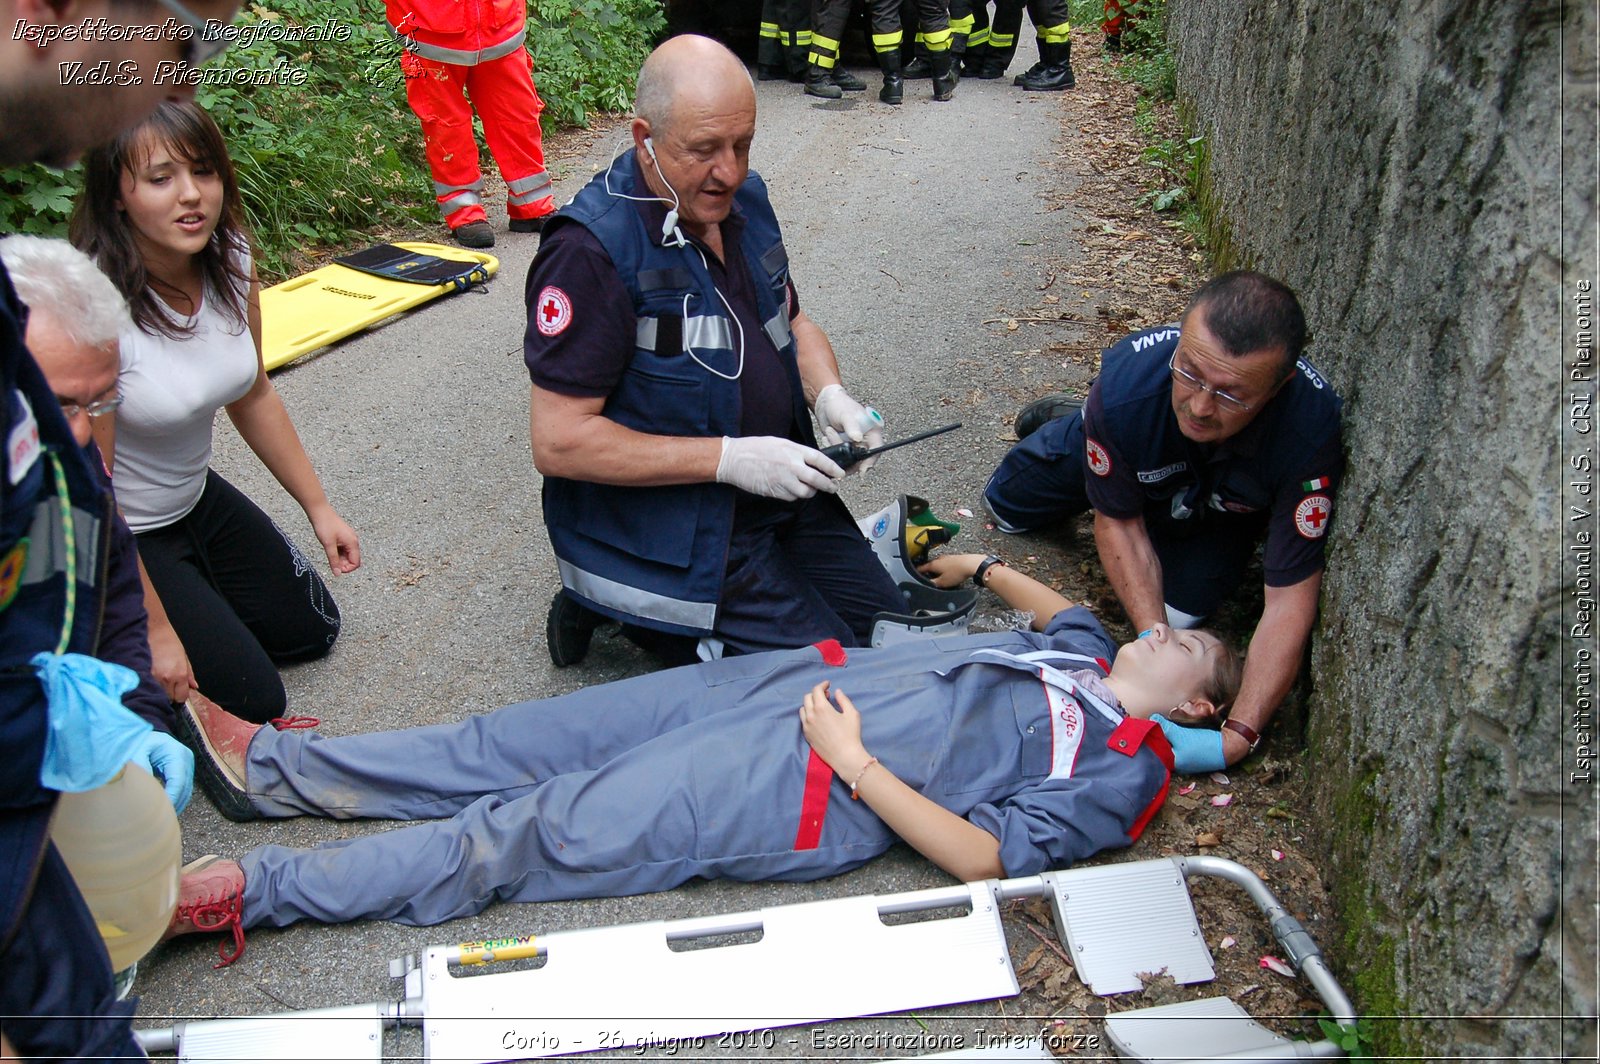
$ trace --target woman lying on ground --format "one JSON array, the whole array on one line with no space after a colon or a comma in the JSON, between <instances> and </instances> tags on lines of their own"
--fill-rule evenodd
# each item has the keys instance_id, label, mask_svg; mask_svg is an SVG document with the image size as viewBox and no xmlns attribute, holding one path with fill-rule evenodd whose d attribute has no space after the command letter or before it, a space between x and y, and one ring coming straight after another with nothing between
<instances>
[{"instance_id":1,"label":"woman lying on ground","mask_svg":"<svg viewBox=\"0 0 1600 1064\"><path fill-rule=\"evenodd\" d=\"M179 712L208 793L233 820L308 815L442 820L304 849L266 845L236 861L205 857L187 866L171 934L232 929L234 956L243 946L242 927L377 918L424 926L478 912L494 901L538 901L662 891L695 877L807 881L853 869L902 839L959 880L1032 874L1134 842L1163 802L1172 765L1169 744L1153 715L1213 726L1238 689L1239 659L1216 635L1161 626L1118 651L1091 612L1012 569L991 563L980 576L1008 605L1035 615L1034 628L843 651L837 643L698 664L506 707L453 724L336 738L250 726L197 697ZM978 575L980 555L937 558L923 570L947 586Z\"/></svg>"}]
</instances>

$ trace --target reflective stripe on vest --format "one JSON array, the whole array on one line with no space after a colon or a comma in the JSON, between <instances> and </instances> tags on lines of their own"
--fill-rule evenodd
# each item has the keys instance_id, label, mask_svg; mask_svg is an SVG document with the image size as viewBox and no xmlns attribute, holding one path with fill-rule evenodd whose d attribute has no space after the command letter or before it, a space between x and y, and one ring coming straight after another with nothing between
<instances>
[{"instance_id":1,"label":"reflective stripe on vest","mask_svg":"<svg viewBox=\"0 0 1600 1064\"><path fill-rule=\"evenodd\" d=\"M29 548L20 583L25 586L49 580L66 572L66 535L58 499L54 495L36 505L29 532ZM95 586L98 568L96 552L101 536L101 517L78 506L72 506L75 532L76 571L79 583L91 588Z\"/></svg>"},{"instance_id":2,"label":"reflective stripe on vest","mask_svg":"<svg viewBox=\"0 0 1600 1064\"><path fill-rule=\"evenodd\" d=\"M718 316L697 315L682 319L682 346L691 346L697 351L715 350L725 352L733 350L733 335L728 318ZM659 318L642 317L637 320L636 331L636 346L640 349L666 356L682 352L678 351L661 352L657 350Z\"/></svg>"},{"instance_id":3,"label":"reflective stripe on vest","mask_svg":"<svg viewBox=\"0 0 1600 1064\"><path fill-rule=\"evenodd\" d=\"M580 568L565 559L558 558L558 568L563 586L581 596L595 602L603 602L637 617L685 627L710 631L714 626L717 608L715 603L696 602L654 593L618 582Z\"/></svg>"}]
</instances>

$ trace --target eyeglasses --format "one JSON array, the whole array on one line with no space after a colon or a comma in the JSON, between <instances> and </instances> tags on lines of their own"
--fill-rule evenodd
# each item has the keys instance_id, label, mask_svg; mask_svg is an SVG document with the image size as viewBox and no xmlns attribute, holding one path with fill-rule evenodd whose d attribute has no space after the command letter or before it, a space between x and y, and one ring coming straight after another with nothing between
<instances>
[{"instance_id":1,"label":"eyeglasses","mask_svg":"<svg viewBox=\"0 0 1600 1064\"><path fill-rule=\"evenodd\" d=\"M202 19L178 0L156 0L159 4L173 14L180 22L192 31L184 44L183 62L191 67L197 67L226 49L231 40L224 23L215 20L209 21Z\"/></svg>"},{"instance_id":2,"label":"eyeglasses","mask_svg":"<svg viewBox=\"0 0 1600 1064\"><path fill-rule=\"evenodd\" d=\"M1199 378L1176 365L1176 351L1169 360L1169 368L1173 382L1187 390L1210 394L1220 407L1230 412L1243 413L1252 410L1252 404L1244 401L1229 393L1212 387Z\"/></svg>"},{"instance_id":3,"label":"eyeglasses","mask_svg":"<svg viewBox=\"0 0 1600 1064\"><path fill-rule=\"evenodd\" d=\"M60 405L63 416L69 420L81 412L89 418L97 418L113 412L121 406L124 400L120 394L114 394L109 397L96 399L88 403L64 400L60 400Z\"/></svg>"}]
</instances>

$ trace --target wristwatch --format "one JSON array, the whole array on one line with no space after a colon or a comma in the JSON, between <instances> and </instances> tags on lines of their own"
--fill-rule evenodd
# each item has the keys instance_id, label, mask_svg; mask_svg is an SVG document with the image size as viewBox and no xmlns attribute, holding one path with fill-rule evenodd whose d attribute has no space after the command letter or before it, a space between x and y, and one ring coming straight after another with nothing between
<instances>
[{"instance_id":1,"label":"wristwatch","mask_svg":"<svg viewBox=\"0 0 1600 1064\"><path fill-rule=\"evenodd\" d=\"M1005 562L996 555L988 555L977 566L972 577L972 581L975 587L981 588L985 587L984 579L989 569L995 565L1005 566Z\"/></svg>"},{"instance_id":2,"label":"wristwatch","mask_svg":"<svg viewBox=\"0 0 1600 1064\"><path fill-rule=\"evenodd\" d=\"M1261 741L1260 734L1247 725L1230 717L1222 723L1222 728L1232 731L1246 741L1249 752L1254 752Z\"/></svg>"}]
</instances>

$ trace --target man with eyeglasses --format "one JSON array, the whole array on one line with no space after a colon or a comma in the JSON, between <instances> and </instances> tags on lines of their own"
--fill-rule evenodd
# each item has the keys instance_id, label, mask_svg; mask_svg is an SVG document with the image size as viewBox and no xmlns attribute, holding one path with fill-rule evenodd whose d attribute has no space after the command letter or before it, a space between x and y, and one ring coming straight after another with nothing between
<instances>
[{"instance_id":1,"label":"man with eyeglasses","mask_svg":"<svg viewBox=\"0 0 1600 1064\"><path fill-rule=\"evenodd\" d=\"M1241 691L1224 729L1203 734L1185 730L1169 735L1182 771L1214 771L1248 755L1298 673L1316 611L1335 490L1343 469L1339 396L1302 354L1307 328L1298 300L1288 286L1256 272L1238 271L1219 276L1198 290L1178 326L1156 328L1129 336L1102 354L1102 373L1081 404L1062 395L1041 400L1018 414L1019 441L989 479L984 498L1000 529L1012 534L1041 529L1092 509L1099 558L1134 628L1142 633L1162 621L1181 628L1199 625L1237 585L1264 534L1264 608L1249 648Z\"/></svg>"},{"instance_id":2,"label":"man with eyeglasses","mask_svg":"<svg viewBox=\"0 0 1600 1064\"><path fill-rule=\"evenodd\" d=\"M30 661L37 653L100 654L104 645L103 610L108 592L105 559L113 512L110 494L80 448L53 388L28 352L23 336L26 315L4 270L0 267L0 438L6 449L0 477L0 750L0 988L0 1054L40 1059L142 1058L128 1021L135 1003L115 1001L109 962L93 920L48 834L58 792L41 782L49 723L47 697ZM0 0L0 166L34 161L67 166L88 148L143 120L165 98L189 98L193 89L156 79L159 64L202 60L215 45L210 23L231 21L237 5L233 0ZM56 551L55 514L71 514L72 543ZM80 407L105 402L104 390L62 396Z\"/></svg>"}]
</instances>

